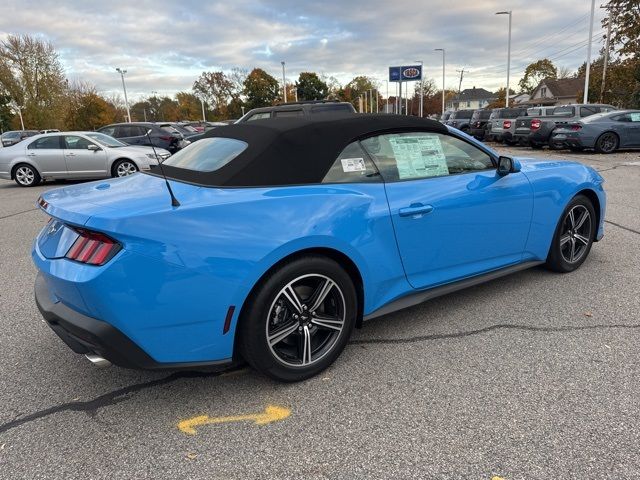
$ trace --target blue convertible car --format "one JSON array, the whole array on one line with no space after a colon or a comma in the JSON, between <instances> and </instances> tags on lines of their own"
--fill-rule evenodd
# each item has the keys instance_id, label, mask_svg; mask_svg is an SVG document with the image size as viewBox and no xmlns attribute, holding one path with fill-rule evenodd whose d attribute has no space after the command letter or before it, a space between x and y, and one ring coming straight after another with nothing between
<instances>
[{"instance_id":1,"label":"blue convertible car","mask_svg":"<svg viewBox=\"0 0 640 480\"><path fill-rule=\"evenodd\" d=\"M370 319L455 290L543 263L553 270L567 273L579 267L603 232L605 197L602 177L594 170L578 163L502 157L465 134L432 121L396 115L347 115L300 119L263 120L212 130L204 138L166 160L161 168L123 178L64 187L44 193L37 203L51 219L34 242L33 259L39 271L35 287L37 304L48 324L73 350L96 361L138 368L185 367L226 363L242 358L262 373L287 382L311 377L330 365L345 347L353 328Z\"/></svg>"}]
</instances>

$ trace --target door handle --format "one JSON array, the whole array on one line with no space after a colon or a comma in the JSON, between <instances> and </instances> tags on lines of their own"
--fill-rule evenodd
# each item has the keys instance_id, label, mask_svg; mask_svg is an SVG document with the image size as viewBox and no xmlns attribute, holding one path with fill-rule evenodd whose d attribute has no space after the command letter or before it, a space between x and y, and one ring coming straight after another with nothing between
<instances>
[{"instance_id":1,"label":"door handle","mask_svg":"<svg viewBox=\"0 0 640 480\"><path fill-rule=\"evenodd\" d=\"M33 157L37 155L34 153L28 153L28 156Z\"/></svg>"},{"instance_id":2,"label":"door handle","mask_svg":"<svg viewBox=\"0 0 640 480\"><path fill-rule=\"evenodd\" d=\"M70 156L74 156L77 154L73 153L68 153L65 155Z\"/></svg>"},{"instance_id":3,"label":"door handle","mask_svg":"<svg viewBox=\"0 0 640 480\"><path fill-rule=\"evenodd\" d=\"M425 205L421 203L415 203L410 205L412 206L401 208L399 210L399 216L403 217L426 214L432 212L435 208L431 205Z\"/></svg>"}]
</instances>

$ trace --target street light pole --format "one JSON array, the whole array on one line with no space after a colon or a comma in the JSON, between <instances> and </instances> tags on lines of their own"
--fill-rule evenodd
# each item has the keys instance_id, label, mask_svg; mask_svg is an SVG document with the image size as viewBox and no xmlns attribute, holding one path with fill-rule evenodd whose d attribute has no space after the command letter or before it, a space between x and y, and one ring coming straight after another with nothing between
<instances>
[{"instance_id":1,"label":"street light pole","mask_svg":"<svg viewBox=\"0 0 640 480\"><path fill-rule=\"evenodd\" d=\"M121 76L122 83L124 94L127 113L128 122L131 123L131 118L128 100L127 95L126 87L125 83L124 76L127 72L127 70L122 69L118 67L116 70Z\"/></svg>"},{"instance_id":2,"label":"street light pole","mask_svg":"<svg viewBox=\"0 0 640 480\"><path fill-rule=\"evenodd\" d=\"M281 63L282 67L283 83L283 95L284 103L287 103L286 81L285 72L285 63L283 60Z\"/></svg>"},{"instance_id":3,"label":"street light pole","mask_svg":"<svg viewBox=\"0 0 640 480\"><path fill-rule=\"evenodd\" d=\"M419 62L421 66L421 70L420 91L420 100L419 115L421 119L423 116L423 80L424 76L423 67L424 64L422 60L418 60L417 62Z\"/></svg>"},{"instance_id":4,"label":"street light pole","mask_svg":"<svg viewBox=\"0 0 640 480\"><path fill-rule=\"evenodd\" d=\"M442 51L442 105L442 117L444 116L445 110L445 49L442 48L438 48L433 51Z\"/></svg>"},{"instance_id":5,"label":"street light pole","mask_svg":"<svg viewBox=\"0 0 640 480\"><path fill-rule=\"evenodd\" d=\"M496 15L509 15L508 30L508 47L507 70L507 80L505 96L505 105L508 109L509 105L509 93L510 71L510 63L511 41L512 19L512 10L506 11L496 12Z\"/></svg>"},{"instance_id":6,"label":"street light pole","mask_svg":"<svg viewBox=\"0 0 640 480\"><path fill-rule=\"evenodd\" d=\"M202 116L203 122L206 122L205 107L204 103L204 99L202 98L199 99L201 100Z\"/></svg>"},{"instance_id":7,"label":"street light pole","mask_svg":"<svg viewBox=\"0 0 640 480\"><path fill-rule=\"evenodd\" d=\"M586 71L584 89L583 99L583 103L588 103L588 95L589 85L590 69L591 57L592 43L593 29L593 25L595 6L595 0L592 0L591 7L590 15L589 34L589 39L587 56ZM608 41L608 35L607 37L607 43Z\"/></svg>"}]
</instances>

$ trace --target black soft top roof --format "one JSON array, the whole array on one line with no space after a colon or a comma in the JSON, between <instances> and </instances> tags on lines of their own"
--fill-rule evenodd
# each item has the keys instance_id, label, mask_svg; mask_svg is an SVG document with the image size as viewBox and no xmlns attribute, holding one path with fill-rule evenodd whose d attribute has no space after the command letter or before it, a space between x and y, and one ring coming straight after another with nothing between
<instances>
[{"instance_id":1,"label":"black soft top roof","mask_svg":"<svg viewBox=\"0 0 640 480\"><path fill-rule=\"evenodd\" d=\"M317 115L313 117L279 118L259 120L216 128L206 133L203 138L219 137L238 139L247 143L248 147L228 164L213 172L201 172L163 165L166 177L206 186L231 187L247 187L309 184L321 182L340 153L349 143L368 136L397 131L415 130L448 133L447 128L440 122L408 116L384 114L344 114ZM159 169L154 169L153 174L160 174Z\"/></svg>"}]
</instances>

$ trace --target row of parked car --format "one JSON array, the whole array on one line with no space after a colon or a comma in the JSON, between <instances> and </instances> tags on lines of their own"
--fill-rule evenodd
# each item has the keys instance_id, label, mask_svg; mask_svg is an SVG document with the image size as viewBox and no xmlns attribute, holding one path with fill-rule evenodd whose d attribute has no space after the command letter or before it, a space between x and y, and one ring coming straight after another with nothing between
<instances>
[{"instance_id":1,"label":"row of parked car","mask_svg":"<svg viewBox=\"0 0 640 480\"><path fill-rule=\"evenodd\" d=\"M538 149L547 146L554 149L566 148L575 151L592 149L600 153L612 153L619 149L640 148L640 110L619 110L608 104L575 104L562 106L521 108L503 108L446 112L441 121L446 124L461 130L480 140L501 142L511 145L523 145Z\"/></svg>"}]
</instances>

